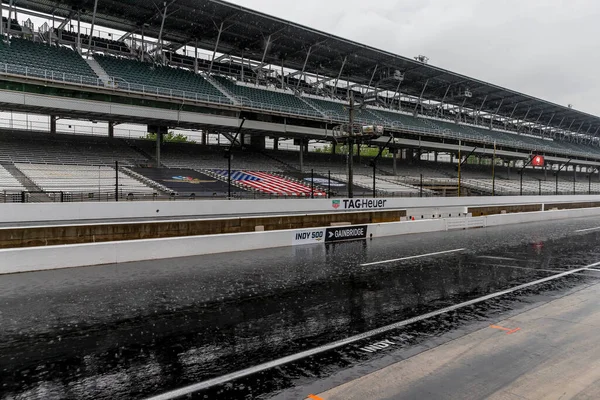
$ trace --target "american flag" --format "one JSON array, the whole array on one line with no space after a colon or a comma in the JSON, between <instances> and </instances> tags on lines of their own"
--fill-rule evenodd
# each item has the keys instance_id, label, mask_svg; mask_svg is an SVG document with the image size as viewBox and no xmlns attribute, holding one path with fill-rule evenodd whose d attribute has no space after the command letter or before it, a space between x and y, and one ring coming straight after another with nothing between
<instances>
[{"instance_id":1,"label":"american flag","mask_svg":"<svg viewBox=\"0 0 600 400\"><path fill-rule=\"evenodd\" d=\"M258 190L265 193L283 196L310 196L311 191L311 187L306 185L289 180L289 179L268 173L256 171L232 171L231 175L231 179L240 183L245 186ZM228 170L215 170L214 172L226 178L227 178ZM314 196L326 196L325 192L315 189Z\"/></svg>"}]
</instances>

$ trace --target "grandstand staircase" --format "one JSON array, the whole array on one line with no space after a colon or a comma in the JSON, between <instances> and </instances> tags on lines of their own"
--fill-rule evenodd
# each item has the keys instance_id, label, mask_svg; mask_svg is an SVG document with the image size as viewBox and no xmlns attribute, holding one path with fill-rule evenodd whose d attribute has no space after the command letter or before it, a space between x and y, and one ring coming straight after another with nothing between
<instances>
[{"instance_id":1,"label":"grandstand staircase","mask_svg":"<svg viewBox=\"0 0 600 400\"><path fill-rule=\"evenodd\" d=\"M144 157L145 160L153 164L157 167L164 167L164 166L161 162L161 165L157 165L157 161L155 157L139 147L137 145L130 141L126 139L117 139L122 141L127 146L133 150L137 153Z\"/></svg>"},{"instance_id":2,"label":"grandstand staircase","mask_svg":"<svg viewBox=\"0 0 600 400\"><path fill-rule=\"evenodd\" d=\"M324 111L319 108L315 105L305 100L302 96L298 95L295 96L302 101L304 103L316 111L324 116L326 116L325 115Z\"/></svg>"},{"instance_id":3,"label":"grandstand staircase","mask_svg":"<svg viewBox=\"0 0 600 400\"><path fill-rule=\"evenodd\" d=\"M122 167L118 170L122 173L140 182L141 183L154 189L161 194L170 195L173 191L165 186L146 177L126 167Z\"/></svg>"},{"instance_id":4,"label":"grandstand staircase","mask_svg":"<svg viewBox=\"0 0 600 400\"><path fill-rule=\"evenodd\" d=\"M6 162L0 162L0 165L6 169L16 180L20 182L23 187L29 192L43 192L43 190L38 186L21 171L12 163ZM35 200L44 202L47 201L51 201L49 197L43 196L35 198L37 199Z\"/></svg>"},{"instance_id":5,"label":"grandstand staircase","mask_svg":"<svg viewBox=\"0 0 600 400\"><path fill-rule=\"evenodd\" d=\"M205 79L222 93L230 100L231 100L234 105L239 105L240 103L239 99L236 97L231 93L222 85L215 79L213 79L211 75L207 73L206 74L202 74L202 75Z\"/></svg>"},{"instance_id":6,"label":"grandstand staircase","mask_svg":"<svg viewBox=\"0 0 600 400\"><path fill-rule=\"evenodd\" d=\"M300 171L300 169L293 165L281 160L278 158L264 151L259 151L259 154L284 166L286 170L291 171Z\"/></svg>"},{"instance_id":7,"label":"grandstand staircase","mask_svg":"<svg viewBox=\"0 0 600 400\"><path fill-rule=\"evenodd\" d=\"M364 110L373 117L374 117L376 121L379 120L383 121L384 123L388 125L392 125L392 121L385 117L381 115L379 115L372 111L367 108Z\"/></svg>"},{"instance_id":8,"label":"grandstand staircase","mask_svg":"<svg viewBox=\"0 0 600 400\"><path fill-rule=\"evenodd\" d=\"M111 87L113 84L112 80L105 70L101 67L99 63L92 57L93 58L85 58L86 63L87 63L94 72L100 79L106 87Z\"/></svg>"}]
</instances>

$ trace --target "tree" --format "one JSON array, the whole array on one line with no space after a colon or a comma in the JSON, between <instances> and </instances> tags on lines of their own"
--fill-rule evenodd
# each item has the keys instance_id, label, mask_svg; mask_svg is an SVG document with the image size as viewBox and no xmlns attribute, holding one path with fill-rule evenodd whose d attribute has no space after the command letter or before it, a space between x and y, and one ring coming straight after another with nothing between
<instances>
[{"instance_id":1,"label":"tree","mask_svg":"<svg viewBox=\"0 0 600 400\"><path fill-rule=\"evenodd\" d=\"M191 140L186 136L180 133L176 134L171 130L167 135L163 135L163 142L168 143L168 142L175 143L196 143L195 141ZM141 139L156 141L156 133L148 133Z\"/></svg>"},{"instance_id":2,"label":"tree","mask_svg":"<svg viewBox=\"0 0 600 400\"><path fill-rule=\"evenodd\" d=\"M360 155L367 157L375 157L379 152L379 147L369 147L361 144L360 151ZM348 150L346 145L342 144L336 144L336 154L347 154ZM331 153L331 145L326 145L321 148L317 148L315 152L322 153ZM382 153L381 157L391 157L391 153L390 153L388 148L385 148ZM354 151L356 155L358 145L355 145Z\"/></svg>"}]
</instances>

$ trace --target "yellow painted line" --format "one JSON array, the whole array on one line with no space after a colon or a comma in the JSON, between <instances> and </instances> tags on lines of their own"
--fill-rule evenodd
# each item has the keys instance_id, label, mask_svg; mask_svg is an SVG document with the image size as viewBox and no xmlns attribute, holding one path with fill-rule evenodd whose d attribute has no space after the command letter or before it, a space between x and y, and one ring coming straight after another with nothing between
<instances>
[{"instance_id":1,"label":"yellow painted line","mask_svg":"<svg viewBox=\"0 0 600 400\"><path fill-rule=\"evenodd\" d=\"M490 325L490 328L502 330L507 332L507 334L511 334L516 332L520 330L520 328L517 328L513 329L507 328L495 325Z\"/></svg>"}]
</instances>

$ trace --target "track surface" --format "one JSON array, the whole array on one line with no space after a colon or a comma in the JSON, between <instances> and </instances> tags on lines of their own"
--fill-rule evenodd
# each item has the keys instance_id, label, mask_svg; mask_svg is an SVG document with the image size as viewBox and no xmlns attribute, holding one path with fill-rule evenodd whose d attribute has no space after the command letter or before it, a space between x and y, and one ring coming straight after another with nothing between
<instances>
[{"instance_id":1,"label":"track surface","mask_svg":"<svg viewBox=\"0 0 600 400\"><path fill-rule=\"evenodd\" d=\"M0 287L0 399L136 399L167 393L162 398L175 398L173 390L187 387L195 399L266 398L303 399L310 393L319 393L507 318L600 282L600 273L593 270L576 270L600 260L600 218L382 238L364 241L286 248L1 276ZM392 337L393 345L370 347ZM243 371L245 376L230 380L235 371ZM521 290L509 290L523 284Z\"/></svg>"}]
</instances>

